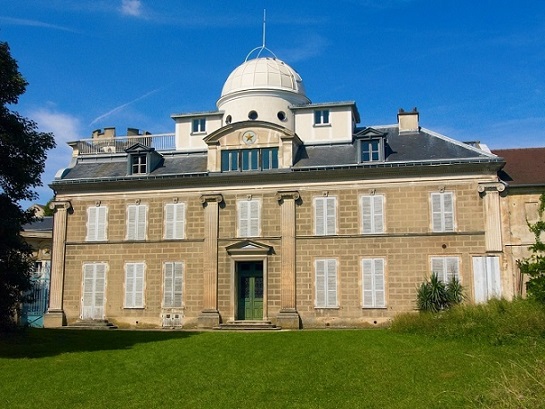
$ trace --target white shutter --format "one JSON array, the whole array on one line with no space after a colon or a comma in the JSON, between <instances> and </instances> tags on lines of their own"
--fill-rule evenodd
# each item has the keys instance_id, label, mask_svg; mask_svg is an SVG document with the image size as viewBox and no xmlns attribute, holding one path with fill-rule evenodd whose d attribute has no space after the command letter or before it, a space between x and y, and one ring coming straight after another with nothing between
<instances>
[{"instance_id":1,"label":"white shutter","mask_svg":"<svg viewBox=\"0 0 545 409\"><path fill-rule=\"evenodd\" d=\"M181 203L173 204L175 203L170 203L165 205L165 239L184 239L185 217L185 204Z\"/></svg>"},{"instance_id":2,"label":"white shutter","mask_svg":"<svg viewBox=\"0 0 545 409\"><path fill-rule=\"evenodd\" d=\"M125 308L143 308L144 304L144 263L127 263L126 266L125 293Z\"/></svg>"},{"instance_id":3,"label":"white shutter","mask_svg":"<svg viewBox=\"0 0 545 409\"><path fill-rule=\"evenodd\" d=\"M102 241L106 240L106 229L107 211L107 207L103 206L96 207L89 207L87 210L88 217L87 226L87 234L86 241Z\"/></svg>"},{"instance_id":4,"label":"white shutter","mask_svg":"<svg viewBox=\"0 0 545 409\"><path fill-rule=\"evenodd\" d=\"M259 201L255 200L249 202L249 227L248 236L253 237L259 236L260 218L259 205Z\"/></svg>"},{"instance_id":5,"label":"white shutter","mask_svg":"<svg viewBox=\"0 0 545 409\"><path fill-rule=\"evenodd\" d=\"M441 257L432 257L431 260L431 271L432 273L436 273L440 281L446 282L446 276L445 272L446 268L445 258Z\"/></svg>"},{"instance_id":6,"label":"white shutter","mask_svg":"<svg viewBox=\"0 0 545 409\"><path fill-rule=\"evenodd\" d=\"M431 193L432 219L432 230L435 232L450 232L454 231L454 197L452 192L446 192L442 193Z\"/></svg>"},{"instance_id":7,"label":"white shutter","mask_svg":"<svg viewBox=\"0 0 545 409\"><path fill-rule=\"evenodd\" d=\"M325 235L334 235L336 232L336 199L333 197L329 197L325 199L327 204L326 209L326 228Z\"/></svg>"},{"instance_id":8,"label":"white shutter","mask_svg":"<svg viewBox=\"0 0 545 409\"><path fill-rule=\"evenodd\" d=\"M486 271L486 257L473 257L473 264L474 286L474 303L482 303L487 301L487 294Z\"/></svg>"},{"instance_id":9,"label":"white shutter","mask_svg":"<svg viewBox=\"0 0 545 409\"><path fill-rule=\"evenodd\" d=\"M255 237L259 236L260 222L260 202L257 200L250 200L246 201L240 201L238 205L239 233L239 237Z\"/></svg>"},{"instance_id":10,"label":"white shutter","mask_svg":"<svg viewBox=\"0 0 545 409\"><path fill-rule=\"evenodd\" d=\"M146 224L147 206L143 205L139 205L138 208L137 227L137 231L136 240L145 240L146 226Z\"/></svg>"},{"instance_id":11,"label":"white shutter","mask_svg":"<svg viewBox=\"0 0 545 409\"><path fill-rule=\"evenodd\" d=\"M500 272L499 257L495 256L490 256L486 257L487 265L487 269L488 291L489 295L488 298L501 298L501 283Z\"/></svg>"},{"instance_id":12,"label":"white shutter","mask_svg":"<svg viewBox=\"0 0 545 409\"><path fill-rule=\"evenodd\" d=\"M105 293L106 269L106 264L102 263L91 263L83 265L83 287L82 310L82 319L103 319L104 315Z\"/></svg>"},{"instance_id":13,"label":"white shutter","mask_svg":"<svg viewBox=\"0 0 545 409\"><path fill-rule=\"evenodd\" d=\"M134 307L144 307L144 264L140 263L135 265L134 294Z\"/></svg>"},{"instance_id":14,"label":"white shutter","mask_svg":"<svg viewBox=\"0 0 545 409\"><path fill-rule=\"evenodd\" d=\"M324 211L325 205L324 198L316 198L315 201L315 234L318 235L324 235L325 233L325 224L324 215L325 209Z\"/></svg>"},{"instance_id":15,"label":"white shutter","mask_svg":"<svg viewBox=\"0 0 545 409\"><path fill-rule=\"evenodd\" d=\"M135 277L135 271L134 264L126 264L125 292L125 307L128 308L134 307L134 299Z\"/></svg>"},{"instance_id":16,"label":"white shutter","mask_svg":"<svg viewBox=\"0 0 545 409\"><path fill-rule=\"evenodd\" d=\"M495 256L490 256L486 257L473 257L474 292L474 299L475 303L482 303L487 301L492 298L497 298L501 297L501 281L500 272L499 257Z\"/></svg>"},{"instance_id":17,"label":"white shutter","mask_svg":"<svg viewBox=\"0 0 545 409\"><path fill-rule=\"evenodd\" d=\"M454 231L454 210L453 195L450 191L442 194L443 202L443 211L444 227L444 231L449 232Z\"/></svg>"},{"instance_id":18,"label":"white shutter","mask_svg":"<svg viewBox=\"0 0 545 409\"><path fill-rule=\"evenodd\" d=\"M148 206L142 205L129 205L127 209L127 240L145 240L147 207Z\"/></svg>"},{"instance_id":19,"label":"white shutter","mask_svg":"<svg viewBox=\"0 0 545 409\"><path fill-rule=\"evenodd\" d=\"M170 263L165 263L164 274L164 290L163 307L170 308L182 307L183 270L183 264L179 262Z\"/></svg>"},{"instance_id":20,"label":"white shutter","mask_svg":"<svg viewBox=\"0 0 545 409\"><path fill-rule=\"evenodd\" d=\"M337 268L335 259L323 259L315 261L316 285L316 307L320 308L337 307L337 276L336 272Z\"/></svg>"},{"instance_id":21,"label":"white shutter","mask_svg":"<svg viewBox=\"0 0 545 409\"><path fill-rule=\"evenodd\" d=\"M443 231L443 227L442 198L441 193L431 193L432 219L432 230L435 232L439 232Z\"/></svg>"},{"instance_id":22,"label":"white shutter","mask_svg":"<svg viewBox=\"0 0 545 409\"><path fill-rule=\"evenodd\" d=\"M384 271L384 260L380 258L375 259L362 259L363 281L363 308L381 308L385 306L385 294Z\"/></svg>"},{"instance_id":23,"label":"white shutter","mask_svg":"<svg viewBox=\"0 0 545 409\"><path fill-rule=\"evenodd\" d=\"M368 234L373 233L373 227L372 204L372 196L363 196L361 206L362 204L362 219L363 233Z\"/></svg>"},{"instance_id":24,"label":"white shutter","mask_svg":"<svg viewBox=\"0 0 545 409\"><path fill-rule=\"evenodd\" d=\"M452 278L454 276L459 279L459 257L431 257L431 272L437 273L439 280L447 284Z\"/></svg>"},{"instance_id":25,"label":"white shutter","mask_svg":"<svg viewBox=\"0 0 545 409\"><path fill-rule=\"evenodd\" d=\"M127 239L130 240L135 240L136 238L136 234L137 212L137 206L135 205L129 205L127 208Z\"/></svg>"},{"instance_id":26,"label":"white shutter","mask_svg":"<svg viewBox=\"0 0 545 409\"><path fill-rule=\"evenodd\" d=\"M384 200L382 195L377 195L375 196L362 196L362 211L363 233L366 234L381 233L384 231L383 210L383 204Z\"/></svg>"},{"instance_id":27,"label":"white shutter","mask_svg":"<svg viewBox=\"0 0 545 409\"><path fill-rule=\"evenodd\" d=\"M327 307L337 307L337 275L336 260L330 258L327 262L327 272L326 270L327 278Z\"/></svg>"},{"instance_id":28,"label":"white shutter","mask_svg":"<svg viewBox=\"0 0 545 409\"><path fill-rule=\"evenodd\" d=\"M316 301L315 303L316 307L326 307L326 269L325 265L326 261L324 260L315 260L316 282Z\"/></svg>"},{"instance_id":29,"label":"white shutter","mask_svg":"<svg viewBox=\"0 0 545 409\"><path fill-rule=\"evenodd\" d=\"M164 281L163 290L164 294L163 301L163 305L165 308L169 308L173 306L173 298L174 276L174 263L165 263L164 268Z\"/></svg>"},{"instance_id":30,"label":"white shutter","mask_svg":"<svg viewBox=\"0 0 545 409\"><path fill-rule=\"evenodd\" d=\"M238 208L239 216L238 214L239 224L239 237L249 237L249 228L250 224L249 215L249 208L250 206L248 201L240 201L238 204Z\"/></svg>"}]
</instances>

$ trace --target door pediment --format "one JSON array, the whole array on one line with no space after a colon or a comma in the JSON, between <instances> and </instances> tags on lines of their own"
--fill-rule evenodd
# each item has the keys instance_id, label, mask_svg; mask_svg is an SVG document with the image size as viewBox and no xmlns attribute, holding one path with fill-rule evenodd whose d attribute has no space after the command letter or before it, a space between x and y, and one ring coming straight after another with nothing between
<instances>
[{"instance_id":1,"label":"door pediment","mask_svg":"<svg viewBox=\"0 0 545 409\"><path fill-rule=\"evenodd\" d=\"M248 240L242 240L226 247L227 253L231 256L265 256L269 255L273 253L273 247L265 244L254 241Z\"/></svg>"}]
</instances>

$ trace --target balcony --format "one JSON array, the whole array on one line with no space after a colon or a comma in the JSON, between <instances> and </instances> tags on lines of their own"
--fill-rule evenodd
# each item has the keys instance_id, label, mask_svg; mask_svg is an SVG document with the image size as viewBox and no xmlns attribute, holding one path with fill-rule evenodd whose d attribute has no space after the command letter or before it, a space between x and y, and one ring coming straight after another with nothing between
<instances>
[{"instance_id":1,"label":"balcony","mask_svg":"<svg viewBox=\"0 0 545 409\"><path fill-rule=\"evenodd\" d=\"M135 144L139 143L145 146L153 148L157 151L172 151L176 149L175 138L175 133L169 133L167 134L153 134L132 136L117 136L110 138L104 138L104 137L84 139L67 143L72 147L74 156L83 155L111 154L118 153L125 153L125 150Z\"/></svg>"}]
</instances>

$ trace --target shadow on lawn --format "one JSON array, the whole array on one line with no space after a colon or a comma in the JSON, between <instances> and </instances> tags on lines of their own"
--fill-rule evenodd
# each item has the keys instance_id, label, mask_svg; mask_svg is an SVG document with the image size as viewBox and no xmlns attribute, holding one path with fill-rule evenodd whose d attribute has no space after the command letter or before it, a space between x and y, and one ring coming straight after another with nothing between
<instances>
[{"instance_id":1,"label":"shadow on lawn","mask_svg":"<svg viewBox=\"0 0 545 409\"><path fill-rule=\"evenodd\" d=\"M199 334L198 332L174 331L137 331L115 330L77 330L55 329L25 329L27 330L11 333L0 333L0 358L39 358L59 355L64 353L79 352L87 352L111 350L127 350L140 343L149 343L188 338Z\"/></svg>"}]
</instances>

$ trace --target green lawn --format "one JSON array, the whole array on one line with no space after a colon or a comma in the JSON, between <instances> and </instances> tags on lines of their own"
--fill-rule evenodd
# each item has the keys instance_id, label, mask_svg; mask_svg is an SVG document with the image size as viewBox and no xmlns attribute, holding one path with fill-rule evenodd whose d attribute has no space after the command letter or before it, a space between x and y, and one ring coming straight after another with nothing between
<instances>
[{"instance_id":1,"label":"green lawn","mask_svg":"<svg viewBox=\"0 0 545 409\"><path fill-rule=\"evenodd\" d=\"M0 407L5 408L255 408L433 408L496 407L495 393L523 357L533 359L540 356L541 346L493 345L464 340L445 340L422 335L396 333L389 330L340 330L260 332L199 332L45 330L29 330L21 334L0 336Z\"/></svg>"}]
</instances>

